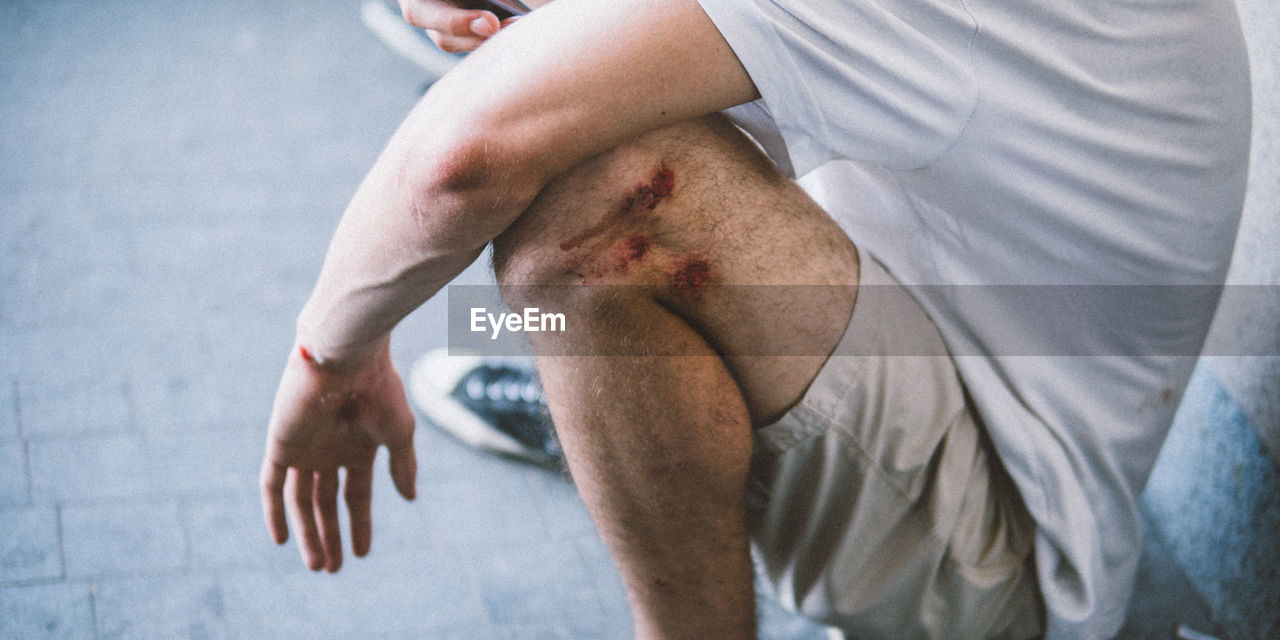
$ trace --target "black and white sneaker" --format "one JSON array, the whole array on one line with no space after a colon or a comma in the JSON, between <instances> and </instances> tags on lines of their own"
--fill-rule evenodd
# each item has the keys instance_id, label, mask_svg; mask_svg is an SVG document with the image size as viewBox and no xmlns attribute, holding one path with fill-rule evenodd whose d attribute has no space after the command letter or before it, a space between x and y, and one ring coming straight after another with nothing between
<instances>
[{"instance_id":1,"label":"black and white sneaker","mask_svg":"<svg viewBox=\"0 0 1280 640\"><path fill-rule=\"evenodd\" d=\"M546 400L533 367L520 361L489 358L476 355L449 356L446 348L429 351L415 362L409 376L410 395L417 408L437 427L475 448L551 468L563 468L563 456L546 408Z\"/></svg>"}]
</instances>

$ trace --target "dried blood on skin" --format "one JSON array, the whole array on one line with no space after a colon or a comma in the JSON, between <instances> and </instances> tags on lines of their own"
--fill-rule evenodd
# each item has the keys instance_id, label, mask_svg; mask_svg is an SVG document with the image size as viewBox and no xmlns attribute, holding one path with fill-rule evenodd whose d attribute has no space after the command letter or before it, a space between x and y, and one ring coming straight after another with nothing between
<instances>
[{"instance_id":1,"label":"dried blood on skin","mask_svg":"<svg viewBox=\"0 0 1280 640\"><path fill-rule=\"evenodd\" d=\"M629 251L629 257L632 261L641 260L647 255L650 250L652 242L651 236L646 233L638 233L627 239L627 248Z\"/></svg>"},{"instance_id":2,"label":"dried blood on skin","mask_svg":"<svg viewBox=\"0 0 1280 640\"><path fill-rule=\"evenodd\" d=\"M651 252L653 241L652 234L642 231L630 234L614 245L613 251L614 265L619 272L626 272L634 265L643 261Z\"/></svg>"},{"instance_id":3,"label":"dried blood on skin","mask_svg":"<svg viewBox=\"0 0 1280 640\"><path fill-rule=\"evenodd\" d=\"M626 224L635 222L636 214L654 210L662 202L671 196L675 188L675 173L664 165L648 182L636 186L633 192L624 199L620 207L606 215L601 221L560 244L562 251L569 251L577 248L587 241Z\"/></svg>"},{"instance_id":4,"label":"dried blood on skin","mask_svg":"<svg viewBox=\"0 0 1280 640\"><path fill-rule=\"evenodd\" d=\"M706 258L698 255L691 255L683 258L676 263L676 267L670 276L670 284L677 289L690 290L696 291L704 287L712 281L712 272L710 264Z\"/></svg>"},{"instance_id":5,"label":"dried blood on skin","mask_svg":"<svg viewBox=\"0 0 1280 640\"><path fill-rule=\"evenodd\" d=\"M673 172L664 167L651 179L650 184L638 186L635 193L625 201L624 210L629 211L642 207L652 211L660 201L671 195L675 185Z\"/></svg>"}]
</instances>

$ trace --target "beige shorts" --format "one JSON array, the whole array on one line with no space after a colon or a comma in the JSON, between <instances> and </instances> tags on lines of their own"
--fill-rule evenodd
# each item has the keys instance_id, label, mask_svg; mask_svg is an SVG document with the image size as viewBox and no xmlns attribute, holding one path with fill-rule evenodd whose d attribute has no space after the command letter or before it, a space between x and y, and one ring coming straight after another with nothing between
<instances>
[{"instance_id":1,"label":"beige shorts","mask_svg":"<svg viewBox=\"0 0 1280 640\"><path fill-rule=\"evenodd\" d=\"M921 308L874 262L863 255L857 303L844 336L799 403L776 423L758 430L749 493L749 513L754 555L768 585L784 605L857 638L1029 638L1043 634L1043 606L1032 565L1033 522L990 447L938 333Z\"/></svg>"}]
</instances>

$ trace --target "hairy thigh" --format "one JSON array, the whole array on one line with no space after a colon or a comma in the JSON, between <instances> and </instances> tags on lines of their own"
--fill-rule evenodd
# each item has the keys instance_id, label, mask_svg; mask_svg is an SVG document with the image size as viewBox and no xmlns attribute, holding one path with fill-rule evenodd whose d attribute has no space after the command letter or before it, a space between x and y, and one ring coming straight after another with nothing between
<instances>
[{"instance_id":1,"label":"hairy thigh","mask_svg":"<svg viewBox=\"0 0 1280 640\"><path fill-rule=\"evenodd\" d=\"M559 297L567 305L598 305L601 300L651 300L666 307L694 328L725 360L747 398L754 422L768 422L797 400L841 335L853 307L857 280L857 254L852 243L823 210L775 167L744 134L718 115L661 129L582 163L546 187L527 212L494 242L495 269L502 284L593 292Z\"/></svg>"}]
</instances>

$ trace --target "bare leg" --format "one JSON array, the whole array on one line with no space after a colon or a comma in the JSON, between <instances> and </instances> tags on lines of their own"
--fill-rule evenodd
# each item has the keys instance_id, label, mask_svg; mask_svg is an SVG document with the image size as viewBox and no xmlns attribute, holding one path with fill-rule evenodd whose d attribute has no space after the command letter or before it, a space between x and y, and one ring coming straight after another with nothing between
<instances>
[{"instance_id":1,"label":"bare leg","mask_svg":"<svg viewBox=\"0 0 1280 640\"><path fill-rule=\"evenodd\" d=\"M854 247L824 212L781 175L738 131L719 118L708 118L659 131L582 164L548 187L526 213L495 242L495 266L500 282L509 285L632 285L628 286L512 286L504 292L513 308L534 306L567 314L574 342L552 333L531 334L555 423L576 482L623 575L634 611L640 638L742 638L754 636L754 598L744 510L745 489L752 444L751 427L774 420L797 402L842 334L853 307L858 264ZM815 288L722 285L850 285ZM573 352L628 355L556 355Z\"/></svg>"}]
</instances>

